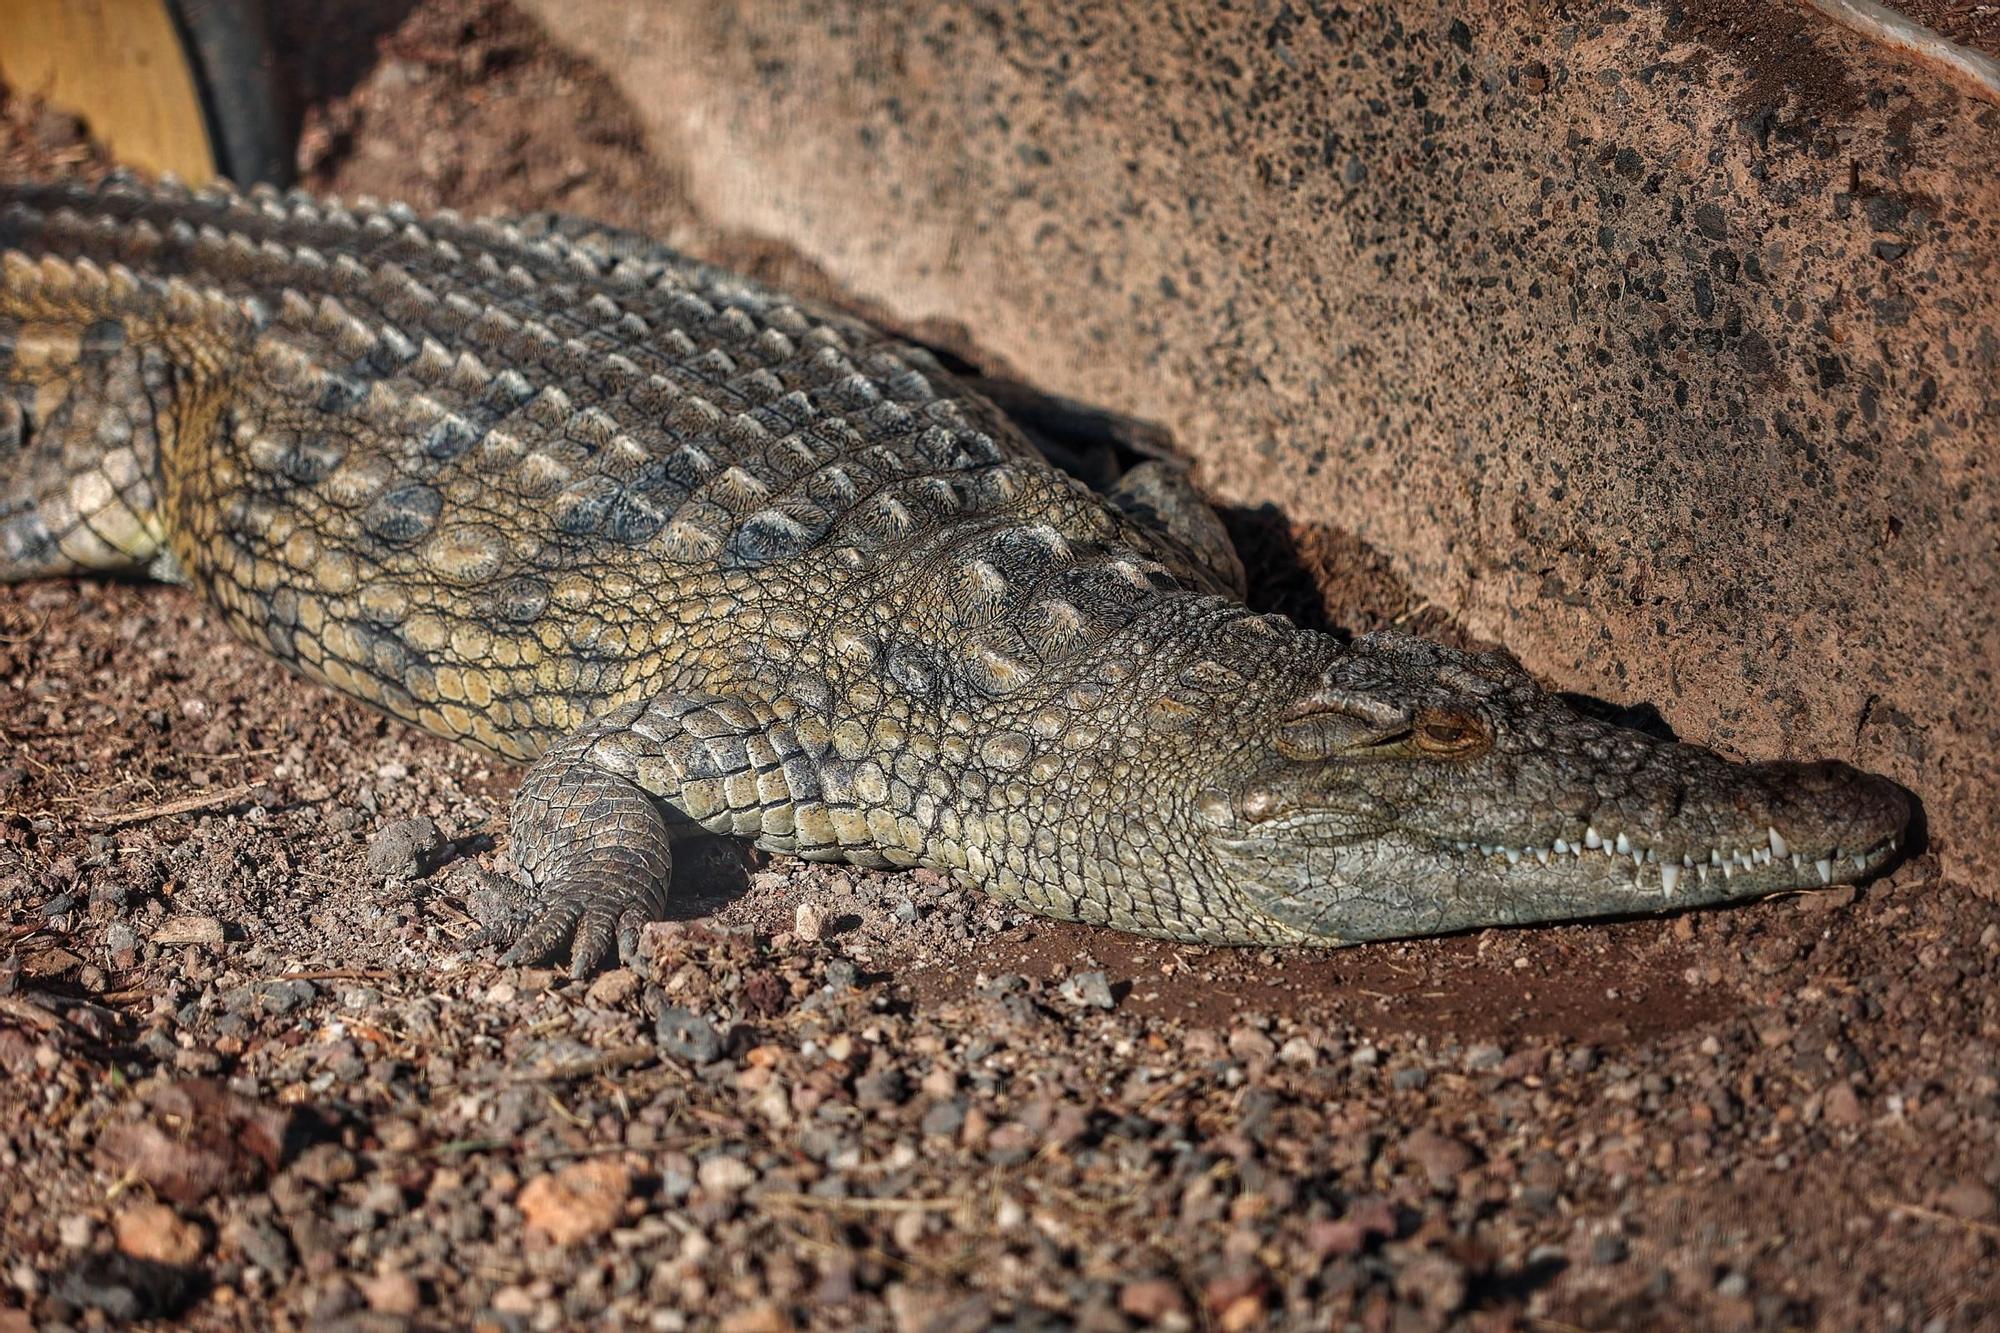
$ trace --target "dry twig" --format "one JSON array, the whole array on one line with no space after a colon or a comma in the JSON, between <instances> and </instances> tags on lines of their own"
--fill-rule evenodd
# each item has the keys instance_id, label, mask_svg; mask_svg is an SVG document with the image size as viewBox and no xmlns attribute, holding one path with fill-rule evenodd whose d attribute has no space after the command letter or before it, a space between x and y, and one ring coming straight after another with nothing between
<instances>
[{"instance_id":1,"label":"dry twig","mask_svg":"<svg viewBox=\"0 0 2000 1333\"><path fill-rule=\"evenodd\" d=\"M2000 1240L2000 1225L1983 1222L1885 1196L1870 1196L1869 1202L1876 1207L1885 1210L1896 1210L1931 1221L1964 1228L1976 1234Z\"/></svg>"},{"instance_id":2,"label":"dry twig","mask_svg":"<svg viewBox=\"0 0 2000 1333\"><path fill-rule=\"evenodd\" d=\"M88 816L91 822L106 826L121 826L235 803L249 798L256 789L255 784L240 784L161 803L108 814L94 813Z\"/></svg>"},{"instance_id":3,"label":"dry twig","mask_svg":"<svg viewBox=\"0 0 2000 1333\"><path fill-rule=\"evenodd\" d=\"M752 1196L756 1202L809 1211L872 1213L952 1212L964 1206L968 1200L958 1196L929 1199L855 1197L837 1198L790 1192L766 1192Z\"/></svg>"},{"instance_id":4,"label":"dry twig","mask_svg":"<svg viewBox=\"0 0 2000 1333\"><path fill-rule=\"evenodd\" d=\"M0 1017L9 1018L42 1032L60 1031L67 1026L66 1020L43 1007L21 997L9 996L0 996Z\"/></svg>"}]
</instances>

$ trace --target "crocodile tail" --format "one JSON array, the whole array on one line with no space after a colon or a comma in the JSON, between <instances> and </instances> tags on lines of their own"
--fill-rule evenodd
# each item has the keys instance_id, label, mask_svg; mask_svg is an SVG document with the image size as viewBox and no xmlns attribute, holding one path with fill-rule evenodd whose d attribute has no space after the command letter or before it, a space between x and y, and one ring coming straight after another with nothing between
<instances>
[{"instance_id":1,"label":"crocodile tail","mask_svg":"<svg viewBox=\"0 0 2000 1333\"><path fill-rule=\"evenodd\" d=\"M0 581L98 571L130 571L148 568L164 550L158 514L158 383L163 370L132 331L131 275L36 252L34 233L0 188Z\"/></svg>"}]
</instances>

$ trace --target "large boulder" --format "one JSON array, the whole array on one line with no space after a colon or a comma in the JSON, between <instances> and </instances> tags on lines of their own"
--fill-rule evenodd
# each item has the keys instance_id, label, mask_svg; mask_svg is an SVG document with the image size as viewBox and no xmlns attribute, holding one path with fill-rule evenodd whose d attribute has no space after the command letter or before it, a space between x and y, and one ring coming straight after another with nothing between
<instances>
[{"instance_id":1,"label":"large boulder","mask_svg":"<svg viewBox=\"0 0 2000 1333\"><path fill-rule=\"evenodd\" d=\"M1565 687L1656 704L1682 735L1750 756L1837 756L1896 776L1920 794L1947 867L1991 889L2000 762L2000 205L2000 109L1802 9L1724 1L1572 11L1502 3L1112 5L1054 0L975 8L866 0L767 0L633 7L616 0L528 0L551 34L610 73L644 121L655 153L717 225L789 241L845 287L911 323L956 321L972 345L1048 389L1169 425L1220 497L1338 526L1383 552L1414 589Z\"/></svg>"}]
</instances>

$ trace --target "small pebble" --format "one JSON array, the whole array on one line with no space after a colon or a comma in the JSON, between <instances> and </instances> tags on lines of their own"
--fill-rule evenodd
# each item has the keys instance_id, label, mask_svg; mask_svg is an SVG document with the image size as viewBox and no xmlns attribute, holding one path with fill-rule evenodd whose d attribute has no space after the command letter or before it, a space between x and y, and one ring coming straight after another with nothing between
<instances>
[{"instance_id":1,"label":"small pebble","mask_svg":"<svg viewBox=\"0 0 2000 1333\"><path fill-rule=\"evenodd\" d=\"M183 1219L169 1206L155 1202L143 1202L125 1206L111 1220L118 1251L133 1258L174 1266L186 1266L195 1262L207 1248L206 1233L199 1223Z\"/></svg>"},{"instance_id":2,"label":"small pebble","mask_svg":"<svg viewBox=\"0 0 2000 1333\"><path fill-rule=\"evenodd\" d=\"M1131 1317L1156 1324L1171 1316L1185 1316L1188 1311L1186 1297L1177 1283L1167 1278L1148 1278L1126 1284L1120 1289L1118 1309Z\"/></svg>"},{"instance_id":3,"label":"small pebble","mask_svg":"<svg viewBox=\"0 0 2000 1333\"><path fill-rule=\"evenodd\" d=\"M164 945L199 945L218 950L223 946L225 935L223 923L215 917L181 915L167 917L155 927L151 938L154 943Z\"/></svg>"},{"instance_id":4,"label":"small pebble","mask_svg":"<svg viewBox=\"0 0 2000 1333\"><path fill-rule=\"evenodd\" d=\"M74 1306L101 1311L114 1322L170 1317L184 1309L202 1287L193 1273L178 1267L136 1259L121 1253L87 1254L57 1280L53 1287L56 1297Z\"/></svg>"},{"instance_id":5,"label":"small pebble","mask_svg":"<svg viewBox=\"0 0 2000 1333\"><path fill-rule=\"evenodd\" d=\"M921 1123L922 1132L929 1136L949 1138L956 1136L964 1124L966 1117L966 1106L962 1099L954 1099L936 1104L926 1112Z\"/></svg>"},{"instance_id":6,"label":"small pebble","mask_svg":"<svg viewBox=\"0 0 2000 1333\"><path fill-rule=\"evenodd\" d=\"M1415 1257L1395 1273L1394 1286L1399 1295L1420 1305L1435 1319L1453 1314L1464 1305L1468 1292L1468 1278L1465 1266L1442 1253L1428 1252Z\"/></svg>"},{"instance_id":7,"label":"small pebble","mask_svg":"<svg viewBox=\"0 0 2000 1333\"><path fill-rule=\"evenodd\" d=\"M656 1039L667 1054L690 1064L701 1066L714 1062L721 1054L721 1039L714 1026L706 1018L683 1007L674 1006L663 1009L656 1020Z\"/></svg>"},{"instance_id":8,"label":"small pebble","mask_svg":"<svg viewBox=\"0 0 2000 1333\"><path fill-rule=\"evenodd\" d=\"M1996 1216L1996 1191L1974 1180L1963 1180L1945 1189L1939 1196L1939 1205L1943 1211L1968 1221L1982 1222Z\"/></svg>"},{"instance_id":9,"label":"small pebble","mask_svg":"<svg viewBox=\"0 0 2000 1333\"><path fill-rule=\"evenodd\" d=\"M116 967L131 967L141 944L140 938L135 930L124 922L114 922L105 931L105 946Z\"/></svg>"},{"instance_id":10,"label":"small pebble","mask_svg":"<svg viewBox=\"0 0 2000 1333\"><path fill-rule=\"evenodd\" d=\"M1319 1057L1319 1049L1312 1041L1302 1036L1289 1038L1280 1048L1277 1056L1283 1063L1304 1066L1310 1066L1316 1063Z\"/></svg>"},{"instance_id":11,"label":"small pebble","mask_svg":"<svg viewBox=\"0 0 2000 1333\"><path fill-rule=\"evenodd\" d=\"M1058 992L1064 1000L1075 1006L1109 1010L1115 1008L1116 1000L1106 974L1102 971L1089 971L1072 975L1059 985Z\"/></svg>"},{"instance_id":12,"label":"small pebble","mask_svg":"<svg viewBox=\"0 0 2000 1333\"><path fill-rule=\"evenodd\" d=\"M697 1178L702 1188L713 1193L727 1193L739 1191L756 1182L757 1176L755 1170L738 1158L724 1154L716 1154L702 1161L697 1168Z\"/></svg>"},{"instance_id":13,"label":"small pebble","mask_svg":"<svg viewBox=\"0 0 2000 1333\"><path fill-rule=\"evenodd\" d=\"M573 1164L533 1178L521 1190L515 1204L528 1227L548 1235L557 1245L570 1246L608 1233L621 1219L633 1186L630 1171L611 1159L598 1158Z\"/></svg>"},{"instance_id":14,"label":"small pebble","mask_svg":"<svg viewBox=\"0 0 2000 1333\"><path fill-rule=\"evenodd\" d=\"M291 1174L320 1188L327 1188L353 1180L359 1172L359 1164L354 1154L336 1143L320 1143L307 1148L298 1158L291 1169Z\"/></svg>"},{"instance_id":15,"label":"small pebble","mask_svg":"<svg viewBox=\"0 0 2000 1333\"><path fill-rule=\"evenodd\" d=\"M416 1314L422 1303L420 1286L408 1273L391 1271L371 1278L361 1279L358 1286L369 1308L378 1313L396 1316L410 1316Z\"/></svg>"},{"instance_id":16,"label":"small pebble","mask_svg":"<svg viewBox=\"0 0 2000 1333\"><path fill-rule=\"evenodd\" d=\"M637 973L629 968L615 968L600 975L588 987L585 998L588 1003L600 1008L618 1008L629 1002L638 992L642 983Z\"/></svg>"},{"instance_id":17,"label":"small pebble","mask_svg":"<svg viewBox=\"0 0 2000 1333\"><path fill-rule=\"evenodd\" d=\"M58 1225L58 1240L67 1249L80 1250L89 1248L97 1233L98 1222L86 1214L72 1214L63 1218Z\"/></svg>"},{"instance_id":18,"label":"small pebble","mask_svg":"<svg viewBox=\"0 0 2000 1333\"><path fill-rule=\"evenodd\" d=\"M379 829L368 844L367 861L370 872L385 881L417 879L428 875L443 862L449 847L435 821L427 817L417 817L388 824Z\"/></svg>"},{"instance_id":19,"label":"small pebble","mask_svg":"<svg viewBox=\"0 0 2000 1333\"><path fill-rule=\"evenodd\" d=\"M1402 1145L1402 1156L1420 1167L1433 1188L1442 1190L1451 1186L1459 1175L1470 1168L1476 1160L1476 1155L1471 1148L1459 1140L1428 1129L1419 1129L1405 1138Z\"/></svg>"},{"instance_id":20,"label":"small pebble","mask_svg":"<svg viewBox=\"0 0 2000 1333\"><path fill-rule=\"evenodd\" d=\"M907 1080L900 1070L892 1066L873 1071L857 1079L855 1083L855 1102L863 1108L877 1109L899 1105L908 1097Z\"/></svg>"},{"instance_id":21,"label":"small pebble","mask_svg":"<svg viewBox=\"0 0 2000 1333\"><path fill-rule=\"evenodd\" d=\"M293 1267L291 1244L282 1232L270 1223L261 1219L238 1217L225 1224L222 1230L222 1242L225 1249L236 1253L268 1274L274 1281L283 1282Z\"/></svg>"},{"instance_id":22,"label":"small pebble","mask_svg":"<svg viewBox=\"0 0 2000 1333\"><path fill-rule=\"evenodd\" d=\"M802 942L815 942L823 937L829 917L827 909L816 901L805 901L798 904L794 913L794 935Z\"/></svg>"}]
</instances>

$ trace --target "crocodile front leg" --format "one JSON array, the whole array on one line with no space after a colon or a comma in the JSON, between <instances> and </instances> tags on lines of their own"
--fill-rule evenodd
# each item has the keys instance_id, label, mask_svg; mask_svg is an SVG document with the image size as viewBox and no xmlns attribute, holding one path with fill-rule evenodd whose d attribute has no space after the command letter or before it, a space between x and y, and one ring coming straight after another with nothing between
<instances>
[{"instance_id":1,"label":"crocodile front leg","mask_svg":"<svg viewBox=\"0 0 2000 1333\"><path fill-rule=\"evenodd\" d=\"M518 882L505 896L501 920L489 925L488 936L512 944L502 961L509 965L545 962L568 948L573 975L588 975L618 954L630 956L640 927L665 915L674 841L707 833L762 838L766 845L807 855L869 862L865 847L843 847L822 801L819 762L765 711L729 698L670 695L621 705L557 743L530 769L516 795L510 828Z\"/></svg>"},{"instance_id":2,"label":"crocodile front leg","mask_svg":"<svg viewBox=\"0 0 2000 1333\"><path fill-rule=\"evenodd\" d=\"M614 711L553 746L528 772L516 794L510 821L517 883L505 899L502 919L489 924L489 936L512 943L502 961L508 965L542 963L569 949L573 974L582 976L601 968L616 952L630 955L640 925L664 915L672 864L671 844L696 829L638 783L632 764L621 761L633 748L623 742L638 711L629 707Z\"/></svg>"}]
</instances>

